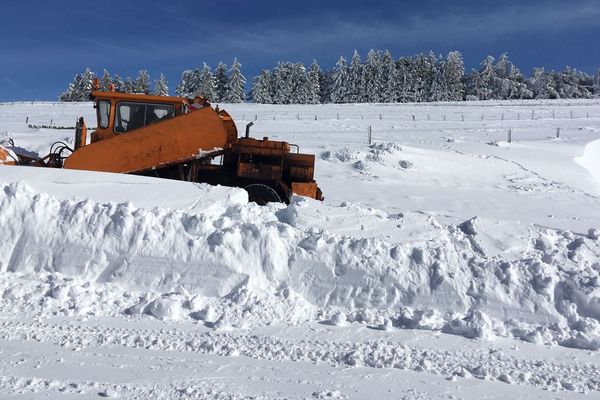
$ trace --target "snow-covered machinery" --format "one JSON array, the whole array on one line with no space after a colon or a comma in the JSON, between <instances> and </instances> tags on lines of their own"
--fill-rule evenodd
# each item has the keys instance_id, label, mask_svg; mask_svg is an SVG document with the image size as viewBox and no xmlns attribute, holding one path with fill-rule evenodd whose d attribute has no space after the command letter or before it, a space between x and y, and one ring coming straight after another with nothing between
<instances>
[{"instance_id":1,"label":"snow-covered machinery","mask_svg":"<svg viewBox=\"0 0 600 400\"><path fill-rule=\"evenodd\" d=\"M201 97L191 100L179 97L173 97L93 91L91 95L97 111L97 129L91 133L88 144L86 124L81 117L77 123L74 146L61 142L55 143L47 156L41 158L22 151L13 146L0 147L0 163L134 174L189 181L240 187L247 190L250 200L260 204L271 202L289 202L292 193L320 200L324 198L314 179L314 155L299 153L298 146L285 142L268 140L267 136L260 140L249 137L251 123L246 126L245 137L238 138L236 126L228 112L213 107Z\"/></svg>"}]
</instances>

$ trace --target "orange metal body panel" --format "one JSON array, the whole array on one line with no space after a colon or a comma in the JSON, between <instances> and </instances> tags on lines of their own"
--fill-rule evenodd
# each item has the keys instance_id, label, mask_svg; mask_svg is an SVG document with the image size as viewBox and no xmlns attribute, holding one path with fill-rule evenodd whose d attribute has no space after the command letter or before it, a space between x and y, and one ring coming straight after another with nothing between
<instances>
[{"instance_id":1,"label":"orange metal body panel","mask_svg":"<svg viewBox=\"0 0 600 400\"><path fill-rule=\"evenodd\" d=\"M225 148L228 143L229 132L218 113L210 107L205 108L122 134L113 134L112 136L80 148L65 160L64 167L70 169L75 169L125 173L145 170L192 157L200 151L208 151L218 148Z\"/></svg>"},{"instance_id":2,"label":"orange metal body panel","mask_svg":"<svg viewBox=\"0 0 600 400\"><path fill-rule=\"evenodd\" d=\"M316 182L292 182L292 192L298 195L308 197L319 200L321 199L317 197L318 192L318 188Z\"/></svg>"},{"instance_id":3,"label":"orange metal body panel","mask_svg":"<svg viewBox=\"0 0 600 400\"><path fill-rule=\"evenodd\" d=\"M17 165L16 160L15 160L11 157L9 153L4 147L0 146L0 164L5 165Z\"/></svg>"}]
</instances>

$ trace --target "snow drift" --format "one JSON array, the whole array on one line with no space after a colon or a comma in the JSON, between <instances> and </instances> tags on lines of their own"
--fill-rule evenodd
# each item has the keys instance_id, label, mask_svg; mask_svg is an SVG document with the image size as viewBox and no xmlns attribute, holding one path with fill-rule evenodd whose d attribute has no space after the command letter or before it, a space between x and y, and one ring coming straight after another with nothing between
<instances>
[{"instance_id":1,"label":"snow drift","mask_svg":"<svg viewBox=\"0 0 600 400\"><path fill-rule=\"evenodd\" d=\"M363 322L380 328L403 327L440 330L469 337L514 336L529 341L595 349L600 349L600 234L594 229L585 234L520 226L519 252L511 252L497 241L498 223L475 218L457 226L442 226L429 217L432 234L426 239L403 242L365 237L338 236L324 229L302 227L297 216L324 205L298 198L289 206L262 207L234 202L191 214L181 210L136 208L130 203L99 203L89 200L60 200L48 194L36 193L23 182L0 186L0 261L2 306L35 312L41 308L68 314L144 313L167 319L193 318L215 327L237 326L276 321L298 323L317 318L332 323ZM403 217L383 214L379 218L396 219L401 227ZM322 214L335 213L334 206Z\"/></svg>"}]
</instances>

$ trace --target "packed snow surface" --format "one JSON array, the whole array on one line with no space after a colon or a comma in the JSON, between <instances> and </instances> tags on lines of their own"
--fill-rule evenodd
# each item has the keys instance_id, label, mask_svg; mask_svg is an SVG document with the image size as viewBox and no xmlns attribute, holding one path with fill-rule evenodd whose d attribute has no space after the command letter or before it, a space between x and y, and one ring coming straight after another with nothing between
<instances>
[{"instance_id":1,"label":"packed snow surface","mask_svg":"<svg viewBox=\"0 0 600 400\"><path fill-rule=\"evenodd\" d=\"M1 166L0 175L0 339L1 346L0 393L10 397L22 394L120 397L209 398L365 398L377 393L379 398L482 398L482 393L502 393L511 398L545 398L543 389L557 391L557 397L568 398L573 391L597 396L600 386L600 242L600 104L596 101L548 101L411 105L337 105L297 106L225 105L242 130L248 120L256 121L252 134L299 144L302 151L317 154L316 178L326 197L323 203L295 196L290 205L273 204L263 207L248 202L245 190L114 174ZM71 141L69 130L26 128L25 119L68 126L80 113L93 122L90 104L17 103L0 105L0 140L12 138L17 146L43 155L55 140ZM141 385L127 376L141 366L147 371ZM72 349L80 352L55 361L53 355ZM74 365L96 366L100 374L89 374ZM56 376L57 365L68 372ZM482 391L470 390L477 381Z\"/></svg>"}]
</instances>

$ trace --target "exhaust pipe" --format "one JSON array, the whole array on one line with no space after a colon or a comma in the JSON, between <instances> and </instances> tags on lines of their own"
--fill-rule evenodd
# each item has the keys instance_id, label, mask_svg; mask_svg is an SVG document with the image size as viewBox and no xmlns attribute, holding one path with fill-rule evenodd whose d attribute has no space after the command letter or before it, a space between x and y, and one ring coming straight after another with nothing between
<instances>
[{"instance_id":1,"label":"exhaust pipe","mask_svg":"<svg viewBox=\"0 0 600 400\"><path fill-rule=\"evenodd\" d=\"M250 129L254 124L255 123L251 122L246 125L246 127L245 138L249 138L250 130Z\"/></svg>"}]
</instances>

